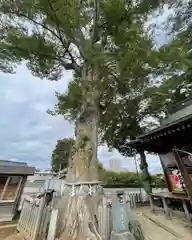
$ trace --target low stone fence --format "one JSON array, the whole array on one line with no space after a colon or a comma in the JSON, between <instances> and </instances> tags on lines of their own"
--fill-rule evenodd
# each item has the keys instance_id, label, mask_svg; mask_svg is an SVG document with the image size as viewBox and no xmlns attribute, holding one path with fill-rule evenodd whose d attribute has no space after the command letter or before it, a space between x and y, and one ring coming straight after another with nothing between
<instances>
[{"instance_id":1,"label":"low stone fence","mask_svg":"<svg viewBox=\"0 0 192 240\"><path fill-rule=\"evenodd\" d=\"M125 192L125 199L127 203L129 203L131 208L136 208L138 203L142 203L143 201L142 194L140 193L133 193ZM110 203L112 203L112 193L107 193L106 191L105 195L109 202Z\"/></svg>"}]
</instances>

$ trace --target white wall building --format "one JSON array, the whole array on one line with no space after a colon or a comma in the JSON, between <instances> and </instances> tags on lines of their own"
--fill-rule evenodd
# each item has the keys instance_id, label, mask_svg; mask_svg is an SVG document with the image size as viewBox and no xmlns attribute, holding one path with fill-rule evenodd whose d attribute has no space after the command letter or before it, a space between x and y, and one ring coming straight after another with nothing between
<instances>
[{"instance_id":1,"label":"white wall building","mask_svg":"<svg viewBox=\"0 0 192 240\"><path fill-rule=\"evenodd\" d=\"M117 159L112 159L110 160L109 161L109 166L108 170L116 172L125 172L129 170L123 167L122 166L121 160Z\"/></svg>"}]
</instances>

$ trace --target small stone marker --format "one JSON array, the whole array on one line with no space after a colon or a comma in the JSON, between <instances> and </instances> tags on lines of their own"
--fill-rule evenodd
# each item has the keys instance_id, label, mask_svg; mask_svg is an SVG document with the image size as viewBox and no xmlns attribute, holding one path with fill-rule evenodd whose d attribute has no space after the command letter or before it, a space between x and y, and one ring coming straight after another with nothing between
<instances>
[{"instance_id":1,"label":"small stone marker","mask_svg":"<svg viewBox=\"0 0 192 240\"><path fill-rule=\"evenodd\" d=\"M58 214L58 209L53 209L51 213L51 215L48 234L47 240L53 240L55 239L56 231L57 224Z\"/></svg>"},{"instance_id":2,"label":"small stone marker","mask_svg":"<svg viewBox=\"0 0 192 240\"><path fill-rule=\"evenodd\" d=\"M122 239L131 240L145 240L140 223L135 219L134 215L131 210L129 201L126 202L125 198L125 194L124 191L118 191L113 195L112 202L112 229L111 236L110 240L124 240Z\"/></svg>"},{"instance_id":3,"label":"small stone marker","mask_svg":"<svg viewBox=\"0 0 192 240\"><path fill-rule=\"evenodd\" d=\"M129 231L128 230L128 223L129 221L127 211L127 205L125 199L125 195L124 191L119 191L113 194L112 203L112 230L117 233L121 233Z\"/></svg>"}]
</instances>

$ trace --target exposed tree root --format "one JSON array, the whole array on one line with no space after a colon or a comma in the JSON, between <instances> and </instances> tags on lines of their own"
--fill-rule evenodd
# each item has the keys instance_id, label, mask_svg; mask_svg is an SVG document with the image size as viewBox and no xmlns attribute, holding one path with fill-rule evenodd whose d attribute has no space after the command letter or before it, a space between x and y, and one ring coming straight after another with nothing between
<instances>
[{"instance_id":1,"label":"exposed tree root","mask_svg":"<svg viewBox=\"0 0 192 240\"><path fill-rule=\"evenodd\" d=\"M142 229L141 225L138 220L133 220L129 222L129 229L130 231L133 235L135 239L136 240L145 240L145 239Z\"/></svg>"},{"instance_id":2,"label":"exposed tree root","mask_svg":"<svg viewBox=\"0 0 192 240\"><path fill-rule=\"evenodd\" d=\"M59 209L60 213L58 229L61 229L58 233L59 237L59 240L103 240L98 231L98 206L103 197L101 188L97 185L83 185L85 184L74 187L68 185L64 191L64 195L61 201Z\"/></svg>"}]
</instances>

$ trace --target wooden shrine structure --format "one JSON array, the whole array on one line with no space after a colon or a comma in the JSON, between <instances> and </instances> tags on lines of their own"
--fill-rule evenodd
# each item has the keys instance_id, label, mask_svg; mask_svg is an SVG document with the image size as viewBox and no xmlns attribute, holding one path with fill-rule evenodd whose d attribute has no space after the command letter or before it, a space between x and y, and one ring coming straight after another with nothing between
<instances>
[{"instance_id":1,"label":"wooden shrine structure","mask_svg":"<svg viewBox=\"0 0 192 240\"><path fill-rule=\"evenodd\" d=\"M25 163L10 161L0 160L0 222L8 221L12 221L13 218L17 212L17 209L20 202L21 196L27 177L34 174L35 170L35 168L27 166L27 164Z\"/></svg>"},{"instance_id":2,"label":"wooden shrine structure","mask_svg":"<svg viewBox=\"0 0 192 240\"><path fill-rule=\"evenodd\" d=\"M161 126L155 129L137 137L137 138L129 143L129 147L130 146L136 149L142 148L145 151L152 153L158 154L163 168L166 180L168 185L169 193L163 193L159 194L162 198L165 209L168 215L169 213L165 202L165 198L174 199L179 199L183 201L183 207L186 213L188 209L187 202L192 206L192 100L188 100L190 101L182 102L173 106L168 106L168 117L164 120L162 122ZM187 219L191 220L190 215Z\"/></svg>"}]
</instances>

